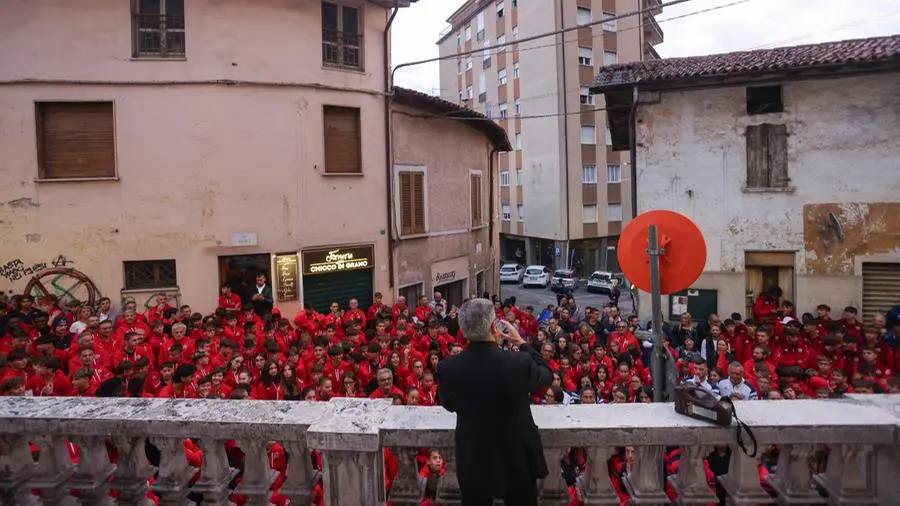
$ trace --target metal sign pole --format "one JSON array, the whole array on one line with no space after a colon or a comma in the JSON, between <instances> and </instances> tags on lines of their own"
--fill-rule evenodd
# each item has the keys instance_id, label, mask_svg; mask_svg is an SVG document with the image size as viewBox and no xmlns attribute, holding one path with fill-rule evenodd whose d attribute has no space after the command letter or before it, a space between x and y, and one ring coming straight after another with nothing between
<instances>
[{"instance_id":1,"label":"metal sign pole","mask_svg":"<svg viewBox=\"0 0 900 506\"><path fill-rule=\"evenodd\" d=\"M649 245L648 252L650 264L651 298L653 345L651 371L653 378L653 402L664 402L666 364L666 350L663 343L660 270L659 256L666 251L659 249L658 232L656 225L649 225L648 240Z\"/></svg>"}]
</instances>

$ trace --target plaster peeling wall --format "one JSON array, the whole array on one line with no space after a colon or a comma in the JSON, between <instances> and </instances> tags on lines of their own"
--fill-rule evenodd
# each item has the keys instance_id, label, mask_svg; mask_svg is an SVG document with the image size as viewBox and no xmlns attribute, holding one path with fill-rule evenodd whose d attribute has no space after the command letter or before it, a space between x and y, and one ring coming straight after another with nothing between
<instances>
[{"instance_id":1,"label":"plaster peeling wall","mask_svg":"<svg viewBox=\"0 0 900 506\"><path fill-rule=\"evenodd\" d=\"M862 255L900 254L900 203L849 203L845 204L812 204L804 206L804 220L805 264L807 272L813 274L853 274L855 257ZM843 239L839 240L831 223L830 214L834 215L841 227Z\"/></svg>"},{"instance_id":2,"label":"plaster peeling wall","mask_svg":"<svg viewBox=\"0 0 900 506\"><path fill-rule=\"evenodd\" d=\"M898 74L883 75L790 83L784 84L785 113L750 116L745 113L745 92L743 87L663 93L659 104L640 107L638 168L639 212L667 208L687 215L697 222L704 233L710 253L706 271L739 272L744 268L744 250L771 250L802 251L810 246L804 240L804 206L820 203L896 202L900 186L900 96L896 94ZM788 163L793 193L746 193L741 190L746 180L746 160L745 127L766 122L788 125ZM801 273L821 267L798 261L797 269Z\"/></svg>"}]
</instances>

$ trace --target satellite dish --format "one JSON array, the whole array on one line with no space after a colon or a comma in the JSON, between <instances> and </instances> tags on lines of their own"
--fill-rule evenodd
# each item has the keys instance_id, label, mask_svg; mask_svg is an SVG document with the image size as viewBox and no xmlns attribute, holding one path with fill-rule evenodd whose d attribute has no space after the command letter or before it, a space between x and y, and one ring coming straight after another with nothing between
<instances>
[{"instance_id":1,"label":"satellite dish","mask_svg":"<svg viewBox=\"0 0 900 506\"><path fill-rule=\"evenodd\" d=\"M827 225L834 230L835 236L839 242L842 242L844 238L843 228L840 222L835 215L835 214L830 212L828 215L829 224Z\"/></svg>"}]
</instances>

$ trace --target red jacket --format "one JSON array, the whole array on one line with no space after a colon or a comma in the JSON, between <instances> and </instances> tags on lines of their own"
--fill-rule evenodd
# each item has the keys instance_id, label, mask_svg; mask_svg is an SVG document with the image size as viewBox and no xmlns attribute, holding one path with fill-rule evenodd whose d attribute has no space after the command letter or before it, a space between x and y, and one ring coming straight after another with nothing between
<instances>
[{"instance_id":1,"label":"red jacket","mask_svg":"<svg viewBox=\"0 0 900 506\"><path fill-rule=\"evenodd\" d=\"M60 371L58 369L49 381L51 390L48 394L43 391L48 385L47 379L43 376L36 375L32 377L27 381L25 386L26 390L31 390L34 396L74 396L74 390L71 382L67 376Z\"/></svg>"}]
</instances>

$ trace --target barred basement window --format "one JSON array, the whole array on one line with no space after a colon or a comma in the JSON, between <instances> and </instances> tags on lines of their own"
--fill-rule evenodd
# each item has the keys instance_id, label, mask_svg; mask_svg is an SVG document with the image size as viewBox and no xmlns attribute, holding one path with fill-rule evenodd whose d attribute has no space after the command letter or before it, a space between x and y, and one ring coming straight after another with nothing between
<instances>
[{"instance_id":1,"label":"barred basement window","mask_svg":"<svg viewBox=\"0 0 900 506\"><path fill-rule=\"evenodd\" d=\"M165 260L129 261L123 262L124 272L124 287L129 290L140 289L156 289L177 287L176 263L175 259Z\"/></svg>"},{"instance_id":2,"label":"barred basement window","mask_svg":"<svg viewBox=\"0 0 900 506\"><path fill-rule=\"evenodd\" d=\"M184 0L134 0L132 4L133 57L174 58L181 58L185 56L185 23Z\"/></svg>"}]
</instances>

